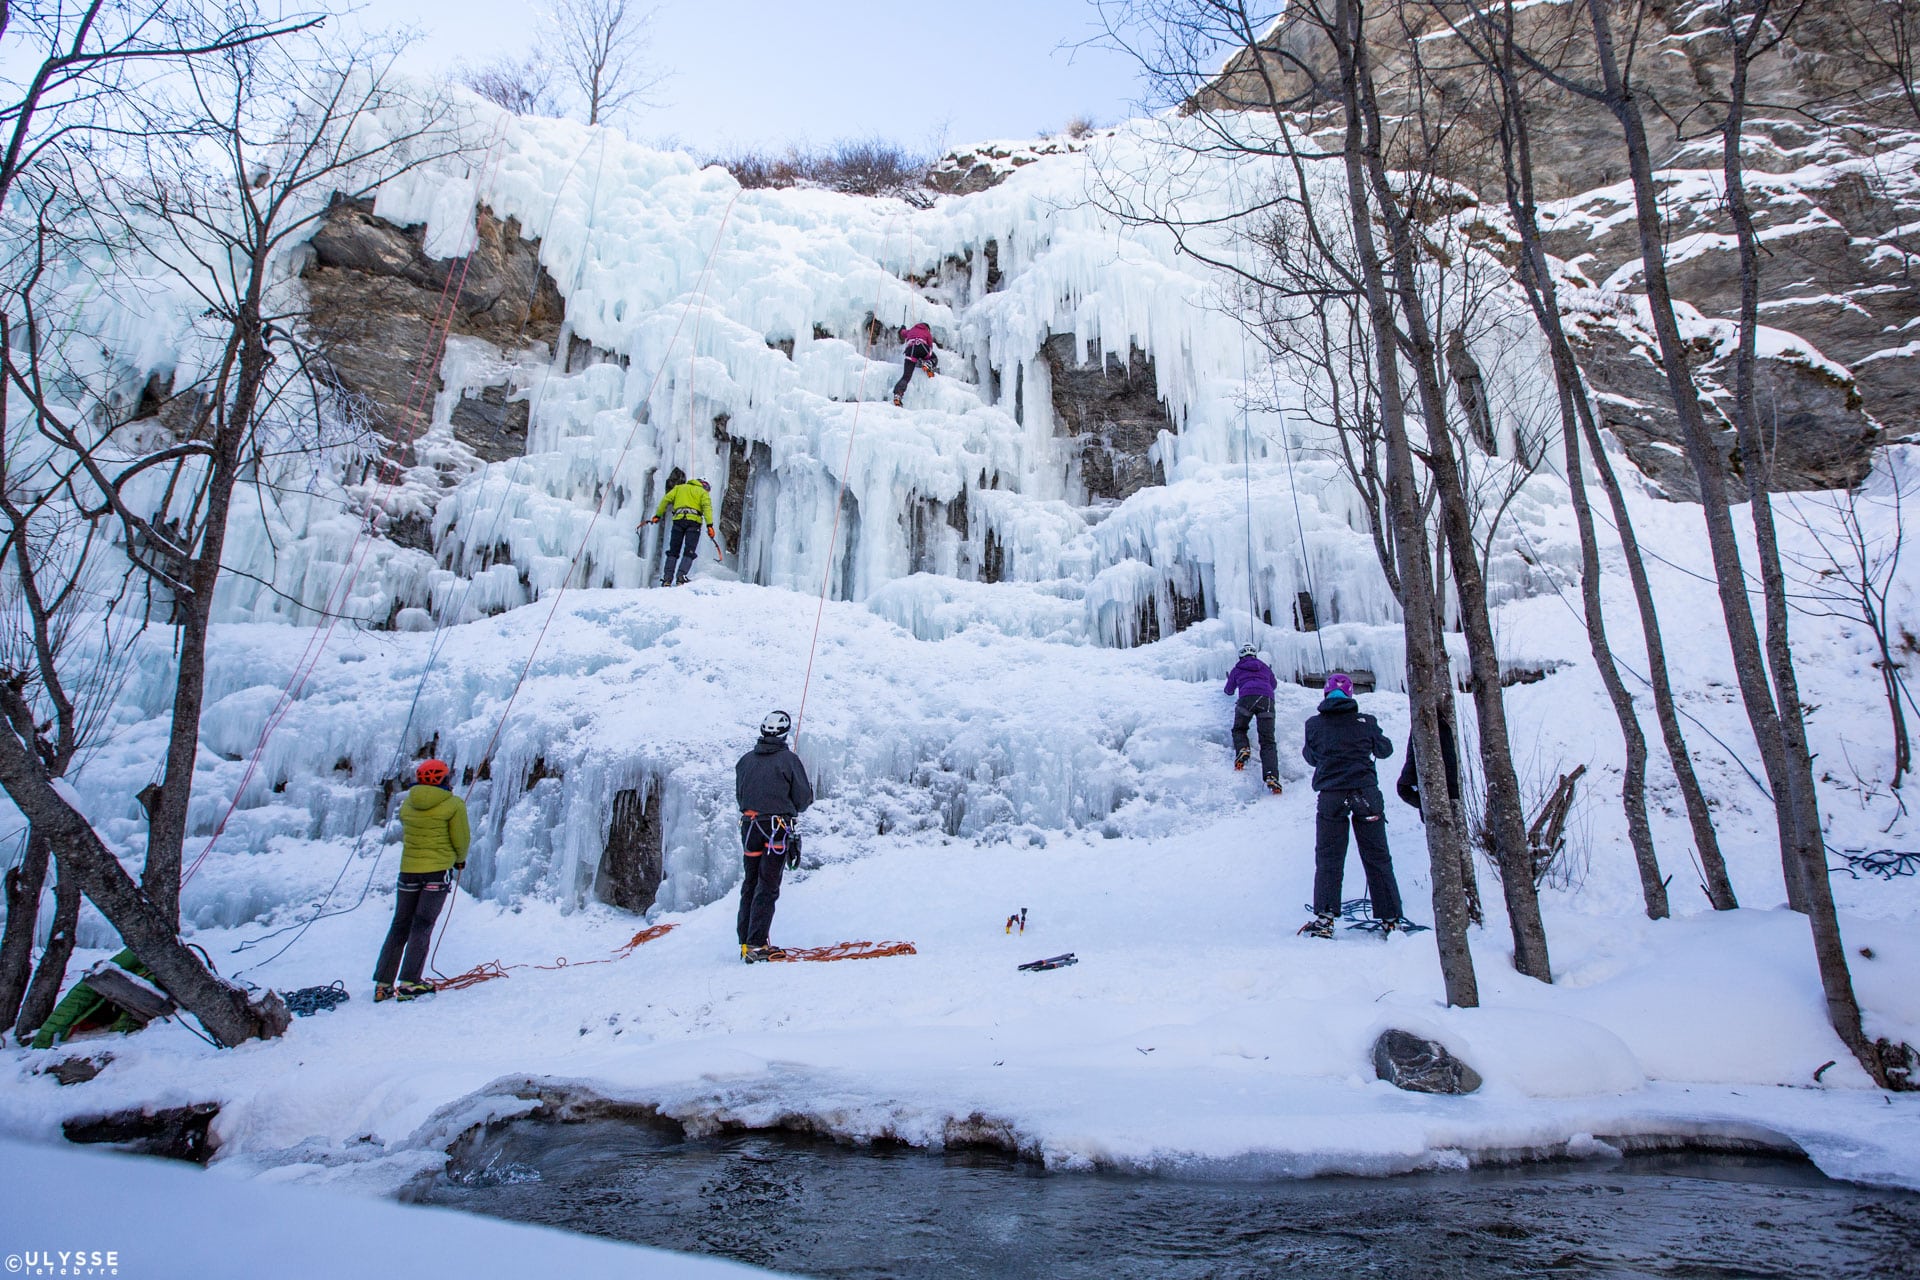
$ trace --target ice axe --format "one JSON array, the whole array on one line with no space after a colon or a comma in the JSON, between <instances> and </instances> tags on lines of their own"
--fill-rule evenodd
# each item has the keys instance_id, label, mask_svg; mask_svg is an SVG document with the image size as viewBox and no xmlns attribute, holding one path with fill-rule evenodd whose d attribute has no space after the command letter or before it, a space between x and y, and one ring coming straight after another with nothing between
<instances>
[{"instance_id":1,"label":"ice axe","mask_svg":"<svg viewBox=\"0 0 1920 1280\"><path fill-rule=\"evenodd\" d=\"M725 554L725 550L723 546L719 541L715 532L712 526L708 526L709 537L716 549L717 557L724 564Z\"/></svg>"}]
</instances>

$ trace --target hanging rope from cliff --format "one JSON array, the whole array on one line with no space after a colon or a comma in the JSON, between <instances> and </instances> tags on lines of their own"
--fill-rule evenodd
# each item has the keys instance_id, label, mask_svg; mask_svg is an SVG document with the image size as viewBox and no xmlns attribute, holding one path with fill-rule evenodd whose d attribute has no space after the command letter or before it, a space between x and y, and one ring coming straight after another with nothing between
<instances>
[{"instance_id":1,"label":"hanging rope from cliff","mask_svg":"<svg viewBox=\"0 0 1920 1280\"><path fill-rule=\"evenodd\" d=\"M871 354L878 326L877 313L887 277L883 267L872 305L869 310L870 323L864 338L863 363L834 505L833 519L809 649L802 692L794 719L792 742L798 744L805 711L834 563L834 555L861 412L866 399L865 393L872 370ZM883 259L901 215L896 209L882 238L881 255ZM912 229L908 225L908 262L912 256Z\"/></svg>"},{"instance_id":2,"label":"hanging rope from cliff","mask_svg":"<svg viewBox=\"0 0 1920 1280\"><path fill-rule=\"evenodd\" d=\"M468 796L481 771L490 760L560 606L576 574L615 486L606 485L582 534L524 662L479 759L481 763L462 794ZM672 351L686 325L694 304L690 297L640 403L649 403L668 366ZM701 289L717 257L741 190L738 186L724 209L699 277ZM447 933L458 898L457 876L429 958L429 967L438 975L437 955ZM609 474L618 475L638 436L641 420L637 413ZM589 217L586 240L582 248L582 272L591 242L597 207L598 182L596 178L596 200Z\"/></svg>"},{"instance_id":3,"label":"hanging rope from cliff","mask_svg":"<svg viewBox=\"0 0 1920 1280\"><path fill-rule=\"evenodd\" d=\"M363 905L370 893L378 868L377 858L370 866L359 894L351 904L334 910L328 908L347 871L361 854L368 832L362 831L349 851L334 880L312 912L303 920L243 941L231 950L231 955L245 952L292 931L295 936L272 954L240 971L244 973L266 967L284 955L304 937L313 924L353 912ZM391 758L382 776L390 778L397 776L405 751L406 743L426 685L451 634L451 626L444 626L437 629L409 702L407 711L397 736ZM593 143L591 138L578 152L555 189L541 228L539 243L547 243L565 190ZM511 494L510 481L492 508L493 519L488 534L475 545L493 546ZM532 319L534 304L540 288L541 272L536 271L529 287L525 312L516 330L515 345L523 340ZM603 171L605 138L603 134L600 161L597 165L589 198L589 240L591 235L592 211L596 206ZM467 576L459 599L450 607L446 616L456 622L462 615L473 590L474 578ZM551 379L543 377L530 407L529 422L537 422ZM452 302L446 313L449 326L466 278L465 263ZM583 276L585 259L583 254L581 263L577 266L569 296L577 292ZM430 371L424 358L416 373L416 381ZM514 464L517 470L525 465L523 454ZM564 351L556 350L553 355L564 363ZM444 351L445 336L443 332L437 348ZM430 331L428 351L435 350ZM484 176L476 191L485 191ZM195 867L204 859L208 850L204 850ZM260 740L263 747L270 732ZM407 403L413 399L410 387ZM448 281L452 283L453 273L449 272Z\"/></svg>"}]
</instances>

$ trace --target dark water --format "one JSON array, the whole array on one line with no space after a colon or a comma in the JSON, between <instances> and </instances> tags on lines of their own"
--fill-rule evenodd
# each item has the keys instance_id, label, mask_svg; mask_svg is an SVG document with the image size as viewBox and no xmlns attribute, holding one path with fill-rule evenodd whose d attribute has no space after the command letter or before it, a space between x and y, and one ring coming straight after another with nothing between
<instances>
[{"instance_id":1,"label":"dark water","mask_svg":"<svg viewBox=\"0 0 1920 1280\"><path fill-rule=\"evenodd\" d=\"M1005 1157L841 1148L824 1142L758 1134L689 1142L668 1131L618 1120L569 1125L523 1122L507 1125L467 1146L429 1194L430 1203L824 1277L1116 1277L1192 1278L1521 1277L1920 1277L1920 1195L1869 1190L1831 1181L1806 1164L1739 1156L1658 1156L1373 1179L1216 1180L1043 1172Z\"/></svg>"}]
</instances>

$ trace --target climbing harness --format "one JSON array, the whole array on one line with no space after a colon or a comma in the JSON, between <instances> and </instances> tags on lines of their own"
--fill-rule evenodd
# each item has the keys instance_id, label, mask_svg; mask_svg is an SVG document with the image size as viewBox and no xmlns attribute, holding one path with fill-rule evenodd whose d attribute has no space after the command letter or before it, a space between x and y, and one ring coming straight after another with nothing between
<instances>
[{"instance_id":1,"label":"climbing harness","mask_svg":"<svg viewBox=\"0 0 1920 1280\"><path fill-rule=\"evenodd\" d=\"M291 1014L306 1017L322 1011L328 1011L350 1000L350 995L341 980L335 980L332 984L303 988L282 994L282 999Z\"/></svg>"}]
</instances>

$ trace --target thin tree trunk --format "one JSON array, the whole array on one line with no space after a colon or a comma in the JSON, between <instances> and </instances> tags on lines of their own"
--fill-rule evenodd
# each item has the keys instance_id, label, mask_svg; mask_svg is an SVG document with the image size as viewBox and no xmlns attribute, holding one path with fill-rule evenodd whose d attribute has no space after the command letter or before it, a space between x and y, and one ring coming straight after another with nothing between
<instances>
[{"instance_id":1,"label":"thin tree trunk","mask_svg":"<svg viewBox=\"0 0 1920 1280\"><path fill-rule=\"evenodd\" d=\"M1649 666L1648 678L1664 743L1681 792L1704 881L1703 888L1714 910L1733 910L1739 907L1705 795L1696 773L1678 715L1667 664L1661 626L1650 583L1618 478L1612 467L1585 391L1576 400L1576 409L1601 482L1609 500L1639 611Z\"/></svg>"},{"instance_id":2,"label":"thin tree trunk","mask_svg":"<svg viewBox=\"0 0 1920 1280\"><path fill-rule=\"evenodd\" d=\"M32 946L38 918L38 910L50 862L50 850L45 840L29 832L21 864L7 871L5 877L6 921L4 934L0 936L0 1028L13 1025L18 1016L32 970Z\"/></svg>"},{"instance_id":3,"label":"thin tree trunk","mask_svg":"<svg viewBox=\"0 0 1920 1280\"><path fill-rule=\"evenodd\" d=\"M1514 941L1516 970L1544 982L1551 982L1551 965L1526 836L1518 779L1514 767L1484 580L1476 553L1471 511L1454 457L1437 365L1437 350L1418 290L1417 255L1410 226L1394 194L1381 149L1384 136L1374 95L1368 43L1362 26L1356 23L1353 36L1357 104L1365 122L1364 157L1367 175L1387 231L1409 358L1426 424L1427 466L1435 481L1462 622L1467 637L1482 761L1488 789L1487 815ZM1387 364L1400 348L1398 331L1387 338Z\"/></svg>"},{"instance_id":4,"label":"thin tree trunk","mask_svg":"<svg viewBox=\"0 0 1920 1280\"><path fill-rule=\"evenodd\" d=\"M1663 919L1670 915L1667 887L1660 870L1646 806L1647 745L1631 698L1608 646L1600 588L1601 570L1596 533L1584 481L1579 428L1573 402L1582 391L1578 369L1564 367L1557 350L1554 361L1560 384L1562 426L1570 497L1575 511L1582 552L1582 599L1590 647L1621 729L1626 754L1621 794L1629 836L1642 888L1645 911L1650 919Z\"/></svg>"},{"instance_id":5,"label":"thin tree trunk","mask_svg":"<svg viewBox=\"0 0 1920 1280\"><path fill-rule=\"evenodd\" d=\"M47 946L42 953L20 1008L14 1028L17 1039L24 1043L51 1015L57 1003L74 946L81 901L81 891L71 877L63 872L59 877L55 891L55 907Z\"/></svg>"},{"instance_id":6,"label":"thin tree trunk","mask_svg":"<svg viewBox=\"0 0 1920 1280\"><path fill-rule=\"evenodd\" d=\"M1808 894L1804 864L1797 855L1792 783L1786 761L1786 744L1747 595L1746 578L1729 510L1724 474L1725 463L1709 434L1692 380L1685 343L1679 331L1665 265L1665 246L1649 145L1638 100L1622 77L1615 49L1608 0L1586 0L1607 104L1623 129L1633 189L1643 274L1660 357L1701 496L1703 515L1738 686L1775 799L1780 843L1790 905L1804 910Z\"/></svg>"},{"instance_id":7,"label":"thin tree trunk","mask_svg":"<svg viewBox=\"0 0 1920 1280\"><path fill-rule=\"evenodd\" d=\"M166 770L149 829L149 845L142 875L142 892L176 932L186 836L205 694L206 653L234 486L239 472L239 443L248 433L270 357L261 339L258 292L265 269L255 267L253 291L236 322L237 372L234 397L218 432L207 485L204 530L190 576L191 594L184 602Z\"/></svg>"},{"instance_id":8,"label":"thin tree trunk","mask_svg":"<svg viewBox=\"0 0 1920 1280\"><path fill-rule=\"evenodd\" d=\"M1635 708L1609 647L1601 596L1601 568L1596 530L1586 487L1582 455L1579 405L1585 395L1584 383L1559 319L1557 293L1541 247L1535 214L1530 139L1513 72L1511 46L1502 49L1503 60L1493 66L1500 92L1502 157L1508 207L1522 241L1518 275L1538 325L1547 340L1557 386L1570 501L1575 513L1582 558L1581 596L1591 652L1621 728L1625 756L1622 786L1622 803L1649 919L1666 918L1670 913L1666 883L1661 874L1646 807L1647 744ZM1509 0L1506 29L1510 40L1513 18Z\"/></svg>"},{"instance_id":9,"label":"thin tree trunk","mask_svg":"<svg viewBox=\"0 0 1920 1280\"><path fill-rule=\"evenodd\" d=\"M1756 393L1756 339L1760 268L1758 240L1745 187L1742 142L1748 76L1753 49L1771 14L1771 0L1759 0L1746 11L1729 0L1726 11L1733 59L1728 111L1722 127L1726 203L1734 225L1740 271L1740 296L1732 414L1741 450L1765 601L1767 654L1774 682L1787 785L1784 797L1776 796L1783 836L1783 859L1790 884L1797 867L1830 1020L1839 1037L1877 1080L1886 1083L1885 1068L1865 1034L1832 896L1816 787L1789 635L1789 605L1768 487L1770 462L1758 427ZM1749 25L1742 31L1737 25L1743 15Z\"/></svg>"},{"instance_id":10,"label":"thin tree trunk","mask_svg":"<svg viewBox=\"0 0 1920 1280\"><path fill-rule=\"evenodd\" d=\"M1362 156L1357 45L1361 16L1350 0L1336 0L1336 30L1331 33L1339 57L1345 131L1344 157L1351 223L1373 331L1388 468L1389 503L1404 594L1402 611L1407 650L1415 757L1422 777L1445 779L1437 705L1451 678L1442 637L1436 632L1432 577L1425 560L1426 530L1414 477L1414 461L1406 427L1396 351L1392 305L1375 248ZM1448 1004L1458 1006L1478 1006L1477 980L1467 939L1466 901L1461 874L1467 840L1446 786L1422 787L1422 808L1430 860L1435 931Z\"/></svg>"}]
</instances>

